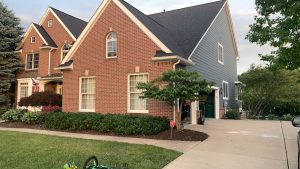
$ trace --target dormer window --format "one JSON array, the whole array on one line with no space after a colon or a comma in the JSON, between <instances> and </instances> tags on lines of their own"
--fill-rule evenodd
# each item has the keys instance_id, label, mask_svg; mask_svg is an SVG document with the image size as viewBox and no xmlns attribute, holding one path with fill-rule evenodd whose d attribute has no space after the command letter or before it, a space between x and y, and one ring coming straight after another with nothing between
<instances>
[{"instance_id":1,"label":"dormer window","mask_svg":"<svg viewBox=\"0 0 300 169\"><path fill-rule=\"evenodd\" d=\"M72 46L72 45L69 44L65 42L63 46L62 45L61 54L61 61L64 59L70 50Z\"/></svg>"},{"instance_id":2,"label":"dormer window","mask_svg":"<svg viewBox=\"0 0 300 169\"><path fill-rule=\"evenodd\" d=\"M110 32L107 36L107 49L106 58L113 58L117 57L117 34L114 32Z\"/></svg>"},{"instance_id":3,"label":"dormer window","mask_svg":"<svg viewBox=\"0 0 300 169\"><path fill-rule=\"evenodd\" d=\"M48 26L50 29L53 25L53 20L48 20Z\"/></svg>"},{"instance_id":4,"label":"dormer window","mask_svg":"<svg viewBox=\"0 0 300 169\"><path fill-rule=\"evenodd\" d=\"M37 37L33 36L31 38L31 43L35 43L36 42L36 38Z\"/></svg>"}]
</instances>

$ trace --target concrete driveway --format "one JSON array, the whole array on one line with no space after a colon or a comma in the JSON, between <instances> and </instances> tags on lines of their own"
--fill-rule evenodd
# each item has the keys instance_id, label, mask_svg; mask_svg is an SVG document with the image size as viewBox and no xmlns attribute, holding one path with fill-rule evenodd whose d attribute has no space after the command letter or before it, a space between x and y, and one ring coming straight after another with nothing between
<instances>
[{"instance_id":1,"label":"concrete driveway","mask_svg":"<svg viewBox=\"0 0 300 169\"><path fill-rule=\"evenodd\" d=\"M210 138L206 141L197 145L164 168L167 169L243 169L297 169L297 148L296 137L299 129L293 128L290 122L268 121L261 121L245 120L241 121L223 120L218 120L208 119L205 126L188 126L185 128L204 132L210 135Z\"/></svg>"}]
</instances>

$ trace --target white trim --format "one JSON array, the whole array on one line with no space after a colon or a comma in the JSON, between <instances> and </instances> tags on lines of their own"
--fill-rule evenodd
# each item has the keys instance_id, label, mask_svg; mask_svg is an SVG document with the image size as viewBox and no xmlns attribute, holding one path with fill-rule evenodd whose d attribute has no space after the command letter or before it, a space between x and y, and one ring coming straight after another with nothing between
<instances>
[{"instance_id":1,"label":"white trim","mask_svg":"<svg viewBox=\"0 0 300 169\"><path fill-rule=\"evenodd\" d=\"M196 64L192 62L192 61L184 59L184 58L177 56L167 56L163 57L155 57L151 59L154 61L170 61L174 60L176 61L180 60L181 62L182 63L186 65L194 65Z\"/></svg>"},{"instance_id":2,"label":"white trim","mask_svg":"<svg viewBox=\"0 0 300 169\"><path fill-rule=\"evenodd\" d=\"M149 112L149 110L132 110L130 108L130 76L146 75L148 76L148 77L147 81L149 82L150 77L149 73L131 73L133 74L128 74L127 79L127 113L135 113L148 114ZM149 107L147 108L149 109Z\"/></svg>"},{"instance_id":3,"label":"white trim","mask_svg":"<svg viewBox=\"0 0 300 169\"><path fill-rule=\"evenodd\" d=\"M18 89L17 96L17 104L19 103L21 98L20 99L21 89L21 85L19 84L24 83L28 83L28 97L32 95L32 89L33 85L32 80L31 78L25 78L23 79L17 79L18 83L16 84L18 84L17 91Z\"/></svg>"},{"instance_id":4,"label":"white trim","mask_svg":"<svg viewBox=\"0 0 300 169\"><path fill-rule=\"evenodd\" d=\"M44 38L37 29L34 25L33 22L28 28L26 32L23 37L22 41L18 48L22 47L24 43L27 38L27 36L28 36L30 31L33 29L35 30L40 37L44 43L44 44L48 45L48 44Z\"/></svg>"},{"instance_id":5,"label":"white trim","mask_svg":"<svg viewBox=\"0 0 300 169\"><path fill-rule=\"evenodd\" d=\"M32 44L35 43L36 43L36 37L35 36L31 36L30 40Z\"/></svg>"},{"instance_id":6,"label":"white trim","mask_svg":"<svg viewBox=\"0 0 300 169\"><path fill-rule=\"evenodd\" d=\"M36 78L39 80L50 80L63 79L63 75L62 77L58 77L46 78Z\"/></svg>"},{"instance_id":7,"label":"white trim","mask_svg":"<svg viewBox=\"0 0 300 169\"><path fill-rule=\"evenodd\" d=\"M97 90L96 83L96 76L82 76L84 77L79 77L79 105L78 103L79 107L78 108L79 112L95 112L96 106L96 99L97 93L96 88ZM82 83L82 79L86 79L87 78L94 78L95 80L95 109L81 109L82 104L81 100L82 102L82 96L81 89Z\"/></svg>"},{"instance_id":8,"label":"white trim","mask_svg":"<svg viewBox=\"0 0 300 169\"><path fill-rule=\"evenodd\" d=\"M105 49L106 52L105 57L106 55L106 59L111 59L119 57L118 56L118 42L117 33L113 31L110 31L106 36L106 51ZM108 37L111 33L115 33L116 35L116 56L108 56L108 44L109 40L108 42Z\"/></svg>"},{"instance_id":9,"label":"white trim","mask_svg":"<svg viewBox=\"0 0 300 169\"><path fill-rule=\"evenodd\" d=\"M39 25L42 25L47 17L50 11L52 13L59 22L64 28L72 38L75 42L76 40L75 36L71 33L71 32L65 25L61 20L51 8L52 7L48 7L48 9L47 9L39 23ZM47 24L48 26L48 23Z\"/></svg>"},{"instance_id":10,"label":"white trim","mask_svg":"<svg viewBox=\"0 0 300 169\"><path fill-rule=\"evenodd\" d=\"M57 67L53 69L55 70L73 70L73 62L70 66L62 67Z\"/></svg>"},{"instance_id":11,"label":"white trim","mask_svg":"<svg viewBox=\"0 0 300 169\"><path fill-rule=\"evenodd\" d=\"M47 24L48 28L52 28L53 26L53 19L51 19L47 21Z\"/></svg>"},{"instance_id":12,"label":"white trim","mask_svg":"<svg viewBox=\"0 0 300 169\"><path fill-rule=\"evenodd\" d=\"M223 91L222 96L223 94L223 100L229 100L229 93L230 88L229 87L229 83L228 82L223 80L222 83L222 87ZM224 84L227 84L227 95L228 95L226 98L225 95L224 93L225 93Z\"/></svg>"},{"instance_id":13,"label":"white trim","mask_svg":"<svg viewBox=\"0 0 300 169\"><path fill-rule=\"evenodd\" d=\"M90 20L85 28L82 32L79 37L75 42L75 43L68 54L62 62L62 64L66 63L68 61L72 58L73 53L75 53L79 47L80 47L82 42L87 36L90 31L93 27L100 16L101 16L108 4L111 0L103 0L101 3L101 4L93 16Z\"/></svg>"},{"instance_id":14,"label":"white trim","mask_svg":"<svg viewBox=\"0 0 300 169\"><path fill-rule=\"evenodd\" d=\"M215 96L214 103L215 101L214 105L215 104L214 110L215 108L215 117L216 119L220 119L220 92L219 94L220 88L215 86L214 86L210 87L215 90Z\"/></svg>"},{"instance_id":15,"label":"white trim","mask_svg":"<svg viewBox=\"0 0 300 169\"><path fill-rule=\"evenodd\" d=\"M225 58L224 53L225 55L224 50L224 48L222 44L218 42L218 49L217 47L218 53L217 51L218 55L217 58L218 56L218 62L223 65L224 65ZM221 56L222 54L221 59L223 60L220 60L220 52L219 48L222 48L222 51Z\"/></svg>"},{"instance_id":16,"label":"white trim","mask_svg":"<svg viewBox=\"0 0 300 169\"><path fill-rule=\"evenodd\" d=\"M201 38L192 52L189 57L188 60L191 60L191 58L200 44L203 40L204 38L207 34L217 19L224 8L226 5L229 9L228 4L228 0L226 0L226 1L214 19L206 31L203 35L202 38ZM239 59L239 54L237 45L236 40L237 39L234 39L234 44L232 45L234 45L237 59ZM231 31L233 38L235 38L235 34L236 33L232 30ZM231 24L230 29L231 29L233 29L232 20L231 21L229 24ZM226 9L226 13L229 14L227 10Z\"/></svg>"},{"instance_id":17,"label":"white trim","mask_svg":"<svg viewBox=\"0 0 300 169\"><path fill-rule=\"evenodd\" d=\"M73 56L73 55L78 49L83 40L84 40L95 24L105 10L109 3L112 1L132 20L154 43L162 50L167 53L172 53L172 51L157 38L148 28L144 25L118 0L103 0L100 6L83 31L76 42L75 42L74 46L66 57L62 62L63 63L64 63L70 60Z\"/></svg>"},{"instance_id":18,"label":"white trim","mask_svg":"<svg viewBox=\"0 0 300 169\"><path fill-rule=\"evenodd\" d=\"M31 52L32 53L28 53L26 54L25 67L25 71L31 71L38 70L39 69L40 61L40 54L39 53ZM32 63L32 68L28 69L27 64L28 66L28 55L33 55L33 56L32 60L33 58ZM39 55L39 59L38 68L34 68L35 64L34 62L35 60L35 54L38 54Z\"/></svg>"}]
</instances>

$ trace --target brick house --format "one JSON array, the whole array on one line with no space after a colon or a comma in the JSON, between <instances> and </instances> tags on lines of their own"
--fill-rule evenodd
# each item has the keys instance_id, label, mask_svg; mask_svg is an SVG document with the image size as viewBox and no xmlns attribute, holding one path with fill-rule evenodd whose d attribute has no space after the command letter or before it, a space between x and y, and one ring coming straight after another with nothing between
<instances>
[{"instance_id":1,"label":"brick house","mask_svg":"<svg viewBox=\"0 0 300 169\"><path fill-rule=\"evenodd\" d=\"M234 95L238 92L237 67L239 56L229 8L227 0L223 0L201 5L164 12L150 15L146 15L123 0L104 0L81 34L77 38L69 52L53 71L55 73L61 71L63 75L63 112L85 112L133 114L146 114L156 116L165 116L172 118L177 108L164 102L139 99L140 91L136 89L136 83L150 81L161 75L165 71L181 68L199 72L203 78L216 83L207 101L211 108L210 113L212 118L220 118L228 108L236 106L239 98ZM191 106L191 123L197 124L196 113L200 106L199 102L193 102Z\"/></svg>"},{"instance_id":2,"label":"brick house","mask_svg":"<svg viewBox=\"0 0 300 169\"><path fill-rule=\"evenodd\" d=\"M32 23L24 35L22 42L18 48L19 56L25 67L24 71L17 74L16 99L17 103L21 98L29 96L36 90L43 91L51 91L62 95L63 77L62 71L54 70L54 68L61 64L62 61L68 52L83 30L87 23L86 22L51 7L49 7L38 24ZM34 84L39 85L35 89Z\"/></svg>"}]
</instances>

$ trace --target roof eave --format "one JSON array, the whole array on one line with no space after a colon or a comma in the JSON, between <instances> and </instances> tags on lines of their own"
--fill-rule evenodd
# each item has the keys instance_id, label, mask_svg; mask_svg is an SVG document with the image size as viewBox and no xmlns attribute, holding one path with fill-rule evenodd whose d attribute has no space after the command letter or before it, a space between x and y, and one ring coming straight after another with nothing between
<instances>
[{"instance_id":1,"label":"roof eave","mask_svg":"<svg viewBox=\"0 0 300 169\"><path fill-rule=\"evenodd\" d=\"M154 61L158 61L156 62L163 61L161 62L166 61L176 61L174 62L178 61L182 61L179 63L185 64L183 65L190 66L195 65L195 63L189 60L188 60L176 55L172 56L168 56L160 57L155 57L151 59Z\"/></svg>"}]
</instances>

